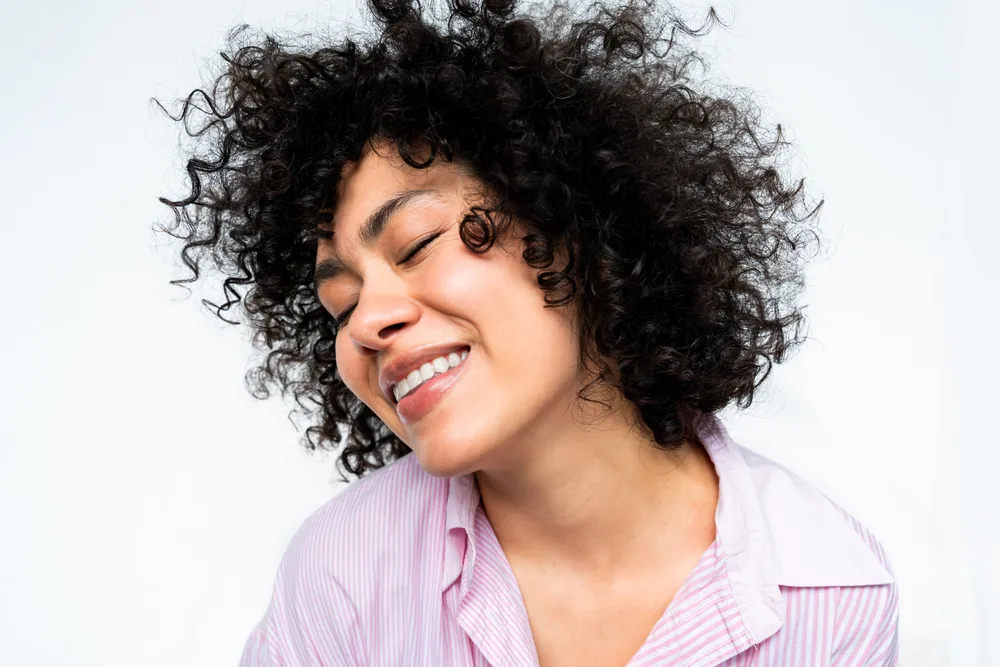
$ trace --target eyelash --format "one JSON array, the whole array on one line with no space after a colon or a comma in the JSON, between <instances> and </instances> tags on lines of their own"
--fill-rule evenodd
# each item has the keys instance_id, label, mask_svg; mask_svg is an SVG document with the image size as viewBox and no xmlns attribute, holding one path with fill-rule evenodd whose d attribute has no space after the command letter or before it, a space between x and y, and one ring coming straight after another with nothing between
<instances>
[{"instance_id":1,"label":"eyelash","mask_svg":"<svg viewBox=\"0 0 1000 667\"><path fill-rule=\"evenodd\" d=\"M400 264L405 264L410 261L435 239L440 236L443 232L438 232L426 238L415 246L400 262ZM334 317L334 323L337 330L341 327L356 307L357 303L344 311L342 315Z\"/></svg>"}]
</instances>

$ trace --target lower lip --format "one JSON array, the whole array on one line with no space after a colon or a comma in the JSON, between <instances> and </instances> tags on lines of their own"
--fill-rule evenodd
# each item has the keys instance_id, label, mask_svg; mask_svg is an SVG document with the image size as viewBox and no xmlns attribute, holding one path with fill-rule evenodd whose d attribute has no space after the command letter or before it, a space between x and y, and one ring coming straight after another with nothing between
<instances>
[{"instance_id":1,"label":"lower lip","mask_svg":"<svg viewBox=\"0 0 1000 667\"><path fill-rule=\"evenodd\" d=\"M441 401L443 397L460 378L463 371L469 361L470 352L461 364L420 384L416 389L405 396L396 404L396 409L402 421L407 424L415 422L423 418Z\"/></svg>"}]
</instances>

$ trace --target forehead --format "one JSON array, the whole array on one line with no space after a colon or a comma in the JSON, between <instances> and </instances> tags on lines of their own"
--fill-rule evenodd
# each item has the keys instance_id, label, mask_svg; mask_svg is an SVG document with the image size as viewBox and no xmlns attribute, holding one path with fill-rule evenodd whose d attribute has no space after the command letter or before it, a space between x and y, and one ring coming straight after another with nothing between
<instances>
[{"instance_id":1,"label":"forehead","mask_svg":"<svg viewBox=\"0 0 1000 667\"><path fill-rule=\"evenodd\" d=\"M460 194L469 184L469 178L465 170L438 158L426 169L417 169L405 163L394 146L383 145L377 145L377 151L367 147L359 162L350 163L343 168L337 188L337 201L332 220L335 227L356 226L360 220L390 197L402 191L427 189L439 190L446 197ZM417 160L424 157L417 155Z\"/></svg>"}]
</instances>

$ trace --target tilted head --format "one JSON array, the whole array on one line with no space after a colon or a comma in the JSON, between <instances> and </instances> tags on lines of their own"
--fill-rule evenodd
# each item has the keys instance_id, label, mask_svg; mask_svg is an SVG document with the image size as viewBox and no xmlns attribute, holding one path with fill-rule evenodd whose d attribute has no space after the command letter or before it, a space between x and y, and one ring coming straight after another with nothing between
<instances>
[{"instance_id":1,"label":"tilted head","mask_svg":"<svg viewBox=\"0 0 1000 667\"><path fill-rule=\"evenodd\" d=\"M188 265L197 279L206 258L226 275L220 315L238 303L268 358L248 376L258 397L276 384L317 417L307 432L308 445L341 449L344 470L358 476L412 450L433 474L465 473L493 460L520 437L553 428L578 399L632 412L660 448L682 443L686 408L712 413L735 401L746 407L771 368L797 343L802 314L795 306L816 207L808 205L801 185L780 175L781 132L769 137L745 96L710 97L690 73L700 57L681 42L698 34L656 2L637 2L621 8L595 5L582 15L558 4L543 15L523 15L515 2L451 3L446 17L434 17L414 3L371 1L378 28L369 42L347 35L310 49L289 47L268 36L256 43L237 32L215 87L190 95L178 118L199 142L187 167L193 183L189 197L171 202Z\"/></svg>"}]
</instances>

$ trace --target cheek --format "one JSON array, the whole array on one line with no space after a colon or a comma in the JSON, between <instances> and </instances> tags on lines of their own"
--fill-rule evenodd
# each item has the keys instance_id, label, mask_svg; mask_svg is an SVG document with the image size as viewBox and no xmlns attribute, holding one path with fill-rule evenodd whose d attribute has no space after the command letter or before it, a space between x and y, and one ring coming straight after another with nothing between
<instances>
[{"instance_id":1,"label":"cheek","mask_svg":"<svg viewBox=\"0 0 1000 667\"><path fill-rule=\"evenodd\" d=\"M519 383L544 369L547 377L556 382L561 382L574 374L577 365L578 345L566 308L545 308L543 292L537 283L537 272L522 261L519 254L506 255L497 249L484 256L462 257L461 261L443 262L428 276L428 300L444 313L468 321L481 337L486 353L496 361L502 361L502 366L491 370Z\"/></svg>"},{"instance_id":2,"label":"cheek","mask_svg":"<svg viewBox=\"0 0 1000 667\"><path fill-rule=\"evenodd\" d=\"M521 246L505 249L495 246L483 255L473 253L459 240L453 240L454 246L447 249L426 274L423 288L425 296L439 310L460 317L492 319L491 315L507 317L513 314L523 314L525 310L533 310L535 304L542 305L542 294L537 285L536 272L524 263L520 256Z\"/></svg>"},{"instance_id":3,"label":"cheek","mask_svg":"<svg viewBox=\"0 0 1000 667\"><path fill-rule=\"evenodd\" d=\"M346 332L342 332L338 334L335 346L338 373L349 390L357 396L365 397L364 387L366 371L360 358L350 350L350 341Z\"/></svg>"},{"instance_id":4,"label":"cheek","mask_svg":"<svg viewBox=\"0 0 1000 667\"><path fill-rule=\"evenodd\" d=\"M455 256L442 257L425 276L424 291L432 302L444 313L452 312L460 316L471 308L475 308L494 288L496 270L490 268L491 260L484 258L466 257L462 253Z\"/></svg>"}]
</instances>

